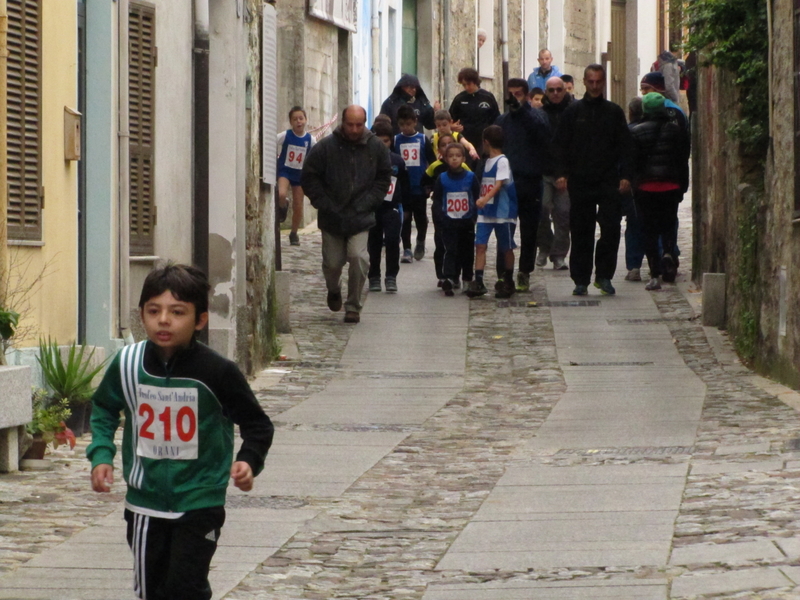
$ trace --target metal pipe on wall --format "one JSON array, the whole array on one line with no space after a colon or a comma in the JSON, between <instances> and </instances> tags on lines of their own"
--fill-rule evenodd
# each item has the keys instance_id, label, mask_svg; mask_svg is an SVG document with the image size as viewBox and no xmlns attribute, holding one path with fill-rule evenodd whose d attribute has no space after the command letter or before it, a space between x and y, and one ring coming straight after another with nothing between
<instances>
[{"instance_id":1,"label":"metal pipe on wall","mask_svg":"<svg viewBox=\"0 0 800 600\"><path fill-rule=\"evenodd\" d=\"M505 90L506 90L509 77L509 63L508 40L508 0L501 0L501 44L502 58L503 96L505 96Z\"/></svg>"},{"instance_id":2,"label":"metal pipe on wall","mask_svg":"<svg viewBox=\"0 0 800 600\"><path fill-rule=\"evenodd\" d=\"M193 264L207 274L209 269L209 55L210 49L209 30L210 24L208 0L194 0L193 90L193 168L194 172L193 185Z\"/></svg>"},{"instance_id":3,"label":"metal pipe on wall","mask_svg":"<svg viewBox=\"0 0 800 600\"><path fill-rule=\"evenodd\" d=\"M381 103L381 92L380 81L381 77L380 68L381 61L380 60L381 47L380 42L380 0L372 0L371 7L371 42L372 46L371 51L372 62L371 69L372 74L371 85L371 93L372 97L371 108L374 116L379 112Z\"/></svg>"},{"instance_id":4,"label":"metal pipe on wall","mask_svg":"<svg viewBox=\"0 0 800 600\"><path fill-rule=\"evenodd\" d=\"M4 273L8 266L7 228L7 213L8 195L7 172L7 70L8 47L7 42L8 27L7 4L6 0L0 0L0 83L0 134L0 207L0 257L0 271ZM8 292L5 286L6 277L0 277L0 306L5 306L5 299ZM5 363L0 356L0 364Z\"/></svg>"},{"instance_id":5,"label":"metal pipe on wall","mask_svg":"<svg viewBox=\"0 0 800 600\"><path fill-rule=\"evenodd\" d=\"M130 337L130 158L129 101L129 0L119 0L118 9L118 153L119 160L118 215L119 238L118 259L119 282L118 317L120 337L124 339Z\"/></svg>"}]
</instances>

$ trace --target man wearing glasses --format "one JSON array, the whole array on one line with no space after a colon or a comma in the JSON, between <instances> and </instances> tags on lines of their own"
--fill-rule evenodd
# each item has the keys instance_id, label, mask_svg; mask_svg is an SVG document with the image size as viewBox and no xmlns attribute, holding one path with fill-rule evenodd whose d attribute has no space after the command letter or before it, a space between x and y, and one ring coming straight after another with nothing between
<instances>
[{"instance_id":1,"label":"man wearing glasses","mask_svg":"<svg viewBox=\"0 0 800 600\"><path fill-rule=\"evenodd\" d=\"M540 267L545 267L549 256L555 270L567 270L566 257L570 247L569 216L570 206L568 190L557 190L555 183L555 167L552 154L548 152L544 154L542 208L537 237L538 251L536 264ZM552 77L547 80L542 108L548 117L551 132L554 137L563 111L573 102L573 97L567 93L565 84L560 77Z\"/></svg>"}]
</instances>

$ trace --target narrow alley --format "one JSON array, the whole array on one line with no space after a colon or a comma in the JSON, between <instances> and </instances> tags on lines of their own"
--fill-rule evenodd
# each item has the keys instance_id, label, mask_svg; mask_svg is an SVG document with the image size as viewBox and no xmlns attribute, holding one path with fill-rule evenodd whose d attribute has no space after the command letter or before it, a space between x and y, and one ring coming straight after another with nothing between
<instances>
[{"instance_id":1,"label":"narrow alley","mask_svg":"<svg viewBox=\"0 0 800 600\"><path fill-rule=\"evenodd\" d=\"M436 288L430 259L402 266L398 294L369 293L359 326L346 325L325 307L318 233L311 228L301 232L302 245L284 251L284 268L292 273L292 336L284 338L287 361L273 364L252 383L258 397L278 429L266 467L249 495L230 487L227 520L210 574L215 597L233 600L334 598L442 600L571 599L655 600L701 598L795 599L800 591L800 544L797 540L800 466L800 395L750 373L736 359L725 335L698 322L698 295L685 277L657 292L646 292L643 283L619 281L617 295L574 298L568 272L537 269L531 294L516 294L511 300L446 298ZM118 481L111 496L91 493L84 437L75 451L56 450L51 471L28 471L0 477L0 599L132 599L130 559L122 516L123 485ZM690 207L683 203L680 240L683 256L691 256Z\"/></svg>"}]
</instances>

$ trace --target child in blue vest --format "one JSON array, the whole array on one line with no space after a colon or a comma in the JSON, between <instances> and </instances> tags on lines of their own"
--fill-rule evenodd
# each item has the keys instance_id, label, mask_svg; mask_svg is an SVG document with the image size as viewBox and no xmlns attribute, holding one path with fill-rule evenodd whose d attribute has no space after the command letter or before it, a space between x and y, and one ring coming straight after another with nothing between
<instances>
[{"instance_id":1,"label":"child in blue vest","mask_svg":"<svg viewBox=\"0 0 800 600\"><path fill-rule=\"evenodd\" d=\"M497 252L504 257L505 270L502 279L495 284L496 298L509 298L516 290L513 279L514 255L515 244L514 239L518 209L517 198L509 161L502 152L503 140L503 129L496 125L485 128L483 135L483 147L489 157L485 162L481 184L480 197L476 202L478 212L475 245L475 278L466 293L470 297L482 296L488 292L483 280L488 241L493 230L497 243Z\"/></svg>"},{"instance_id":2,"label":"child in blue vest","mask_svg":"<svg viewBox=\"0 0 800 600\"><path fill-rule=\"evenodd\" d=\"M401 237L404 250L401 262L406 263L412 263L411 238L411 219L415 221L417 232L416 244L413 254L413 259L422 260L425 254L425 239L428 225L427 210L427 198L422 187L422 178L428 165L431 152L427 138L421 133L416 132L417 116L413 108L409 104L398 107L397 116L397 122L401 132L395 136L394 145L395 151L399 153L405 163L409 179L409 195L408 200L404 207L404 216Z\"/></svg>"},{"instance_id":3,"label":"child in blue vest","mask_svg":"<svg viewBox=\"0 0 800 600\"><path fill-rule=\"evenodd\" d=\"M446 296L453 296L456 282L460 273L465 255L471 259L475 238L474 218L476 213L475 200L480 192L480 185L474 173L464 168L465 149L461 144L454 142L445 147L444 160L447 165L447 171L440 174L434 185L432 211L435 222L441 232L441 237L444 250L442 270L444 278L441 286Z\"/></svg>"},{"instance_id":4,"label":"child in blue vest","mask_svg":"<svg viewBox=\"0 0 800 600\"><path fill-rule=\"evenodd\" d=\"M437 160L429 165L423 178L423 187L427 196L432 194L434 186L440 175L449 169L444 157L445 148L451 143L462 143L450 134L443 134L437 138ZM436 206L432 205L431 211L434 228L434 251L433 255L436 275L440 289L444 282L443 266L445 250L442 235L442 223ZM474 244L465 252L459 253L460 268L456 278L453 282L454 289L459 289L461 285L460 276L465 285L473 279ZM472 171L464 162L461 166L468 171Z\"/></svg>"},{"instance_id":5,"label":"child in blue vest","mask_svg":"<svg viewBox=\"0 0 800 600\"><path fill-rule=\"evenodd\" d=\"M383 203L376 212L376 224L370 229L368 239L368 249L370 264L368 274L370 292L381 292L381 259L382 251L385 246L386 266L384 283L386 292L392 293L398 291L396 279L399 271L400 247L403 203L407 201L408 193L408 176L403 159L392 150L393 131L390 123L375 122L371 130L389 148L392 167L391 184Z\"/></svg>"},{"instance_id":6,"label":"child in blue vest","mask_svg":"<svg viewBox=\"0 0 800 600\"><path fill-rule=\"evenodd\" d=\"M139 301L140 314L148 340L124 347L113 359L92 399L93 406L91 424L93 439L85 454L92 464L91 480L93 491L108 493L114 480L115 434L124 413L122 444L122 474L127 486L124 517L127 522L127 539L134 556L134 590L138 599L149 600L188 598L207 600L213 596L207 577L225 517L224 507L229 479L242 491L251 491L254 477L261 471L273 437L273 427L237 365L196 340L196 333L208 324L208 297L211 287L204 273L192 267L169 263L150 272L145 279ZM242 441L240 448L234 454L234 424L238 425Z\"/></svg>"},{"instance_id":7,"label":"child in blue vest","mask_svg":"<svg viewBox=\"0 0 800 600\"><path fill-rule=\"evenodd\" d=\"M277 138L277 145L279 152L277 167L278 181L278 204L280 223L285 220L288 210L288 191L290 184L292 189L292 224L289 240L291 245L299 245L299 237L297 232L303 221L303 213L304 195L300 181L302 169L307 154L315 142L311 134L304 132L307 120L305 111L300 106L294 106L289 113L291 128L279 134Z\"/></svg>"}]
</instances>

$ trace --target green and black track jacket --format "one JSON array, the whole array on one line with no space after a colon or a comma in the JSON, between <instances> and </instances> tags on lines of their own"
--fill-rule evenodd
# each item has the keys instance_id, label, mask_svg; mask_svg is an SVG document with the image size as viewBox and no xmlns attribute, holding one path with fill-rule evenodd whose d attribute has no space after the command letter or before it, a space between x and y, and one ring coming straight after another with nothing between
<instances>
[{"instance_id":1,"label":"green and black track jacket","mask_svg":"<svg viewBox=\"0 0 800 600\"><path fill-rule=\"evenodd\" d=\"M125 415L122 446L123 456L123 474L128 486L126 500L129 508L157 516L171 518L186 511L224 505L233 457L235 423L239 426L242 443L235 460L249 463L255 476L263 469L265 458L272 442L274 429L236 364L198 342L178 352L165 365L158 357L154 343L145 341L124 348L115 356L94 396L91 422L93 439L86 452L93 468L99 464L112 464L116 451L114 436L120 422L120 413Z\"/></svg>"}]
</instances>

